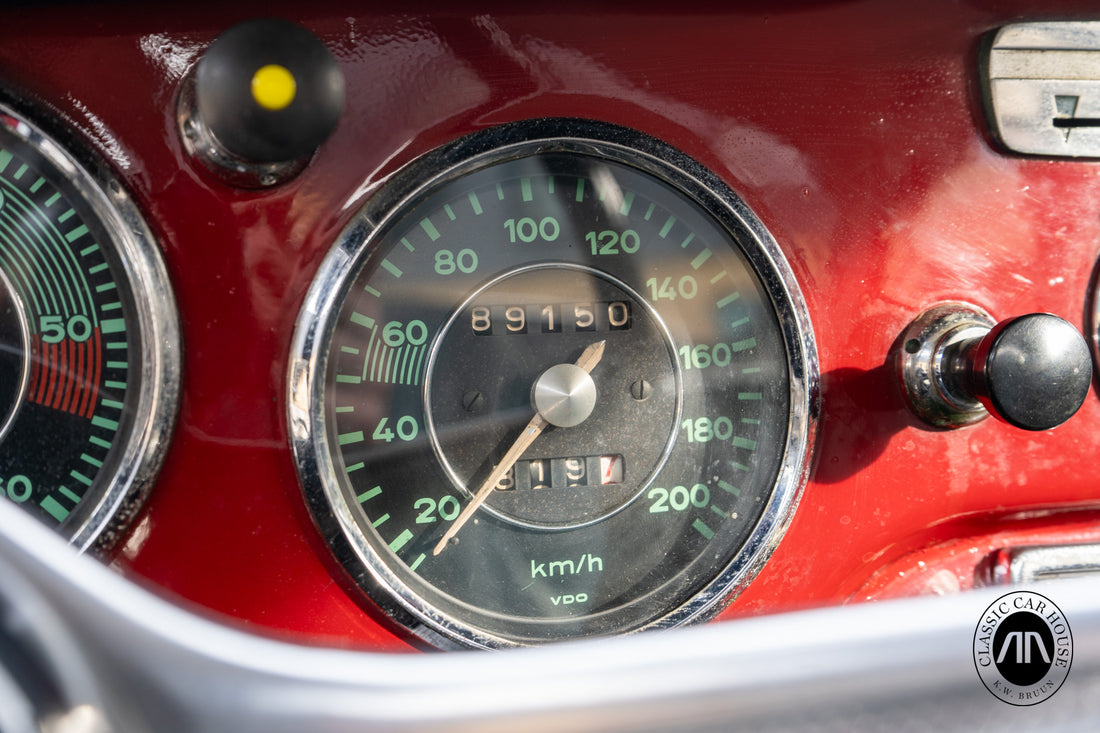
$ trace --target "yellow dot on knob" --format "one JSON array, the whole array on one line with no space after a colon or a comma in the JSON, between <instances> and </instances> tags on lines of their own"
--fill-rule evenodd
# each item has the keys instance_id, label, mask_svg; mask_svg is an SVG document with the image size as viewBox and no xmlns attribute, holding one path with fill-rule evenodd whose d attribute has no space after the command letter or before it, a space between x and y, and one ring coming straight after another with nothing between
<instances>
[{"instance_id":1,"label":"yellow dot on knob","mask_svg":"<svg viewBox=\"0 0 1100 733\"><path fill-rule=\"evenodd\" d=\"M268 110L277 111L284 109L292 103L296 94L296 83L294 77L290 71L281 65L269 64L258 69L252 78L251 85L252 96L258 104Z\"/></svg>"}]
</instances>

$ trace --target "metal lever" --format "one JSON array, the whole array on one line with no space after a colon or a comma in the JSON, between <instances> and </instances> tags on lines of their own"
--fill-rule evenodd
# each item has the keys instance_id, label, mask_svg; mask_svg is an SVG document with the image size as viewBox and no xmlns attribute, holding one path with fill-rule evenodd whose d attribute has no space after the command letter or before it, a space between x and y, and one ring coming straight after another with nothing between
<instances>
[{"instance_id":1,"label":"metal lever","mask_svg":"<svg viewBox=\"0 0 1100 733\"><path fill-rule=\"evenodd\" d=\"M987 314L964 304L947 304L930 309L917 318L903 333L895 357L898 376L912 411L927 423L940 428L958 428L984 419L991 414L1016 427L1035 431L1051 429L1068 420L1080 407L1091 386L1091 359L1087 343L1073 325L1051 314L1029 314L995 323Z\"/></svg>"}]
</instances>

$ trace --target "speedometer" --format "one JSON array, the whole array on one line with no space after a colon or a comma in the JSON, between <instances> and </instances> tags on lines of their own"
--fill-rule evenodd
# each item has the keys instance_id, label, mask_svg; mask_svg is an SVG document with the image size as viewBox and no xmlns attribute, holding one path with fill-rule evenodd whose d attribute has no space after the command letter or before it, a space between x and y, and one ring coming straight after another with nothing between
<instances>
[{"instance_id":1,"label":"speedometer","mask_svg":"<svg viewBox=\"0 0 1100 733\"><path fill-rule=\"evenodd\" d=\"M317 276L300 318L290 373L290 424L305 494L317 524L350 577L395 619L436 644L483 647L510 646L676 625L714 616L759 570L786 526L804 481L815 420L816 356L810 327L793 277L772 237L727 186L682 154L640 133L594 122L546 120L504 126L463 139L416 162L390 182L349 225Z\"/></svg>"}]
</instances>

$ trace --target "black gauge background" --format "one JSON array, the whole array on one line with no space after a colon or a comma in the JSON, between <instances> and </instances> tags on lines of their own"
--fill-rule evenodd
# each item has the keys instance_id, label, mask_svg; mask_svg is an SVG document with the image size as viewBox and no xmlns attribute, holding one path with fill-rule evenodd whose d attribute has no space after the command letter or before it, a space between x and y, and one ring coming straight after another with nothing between
<instances>
[{"instance_id":1,"label":"black gauge background","mask_svg":"<svg viewBox=\"0 0 1100 733\"><path fill-rule=\"evenodd\" d=\"M816 379L816 360L805 316L787 297L794 280L775 272L774 253L762 252L756 243L761 233L746 226L741 217L756 221L727 188L712 176L705 187L676 168L677 164L699 166L667 146L623 128L580 121L547 120L511 126L469 137L421 160L388 185L367 208L374 216L395 210L407 212L405 219L387 219L372 233L372 216L366 213L351 225L331 258L339 263L341 292L325 294L321 285L305 310L321 312L327 304L339 304L340 318L330 314L300 331L298 341L321 338L319 348L301 347L312 358L314 371L331 381L342 368L335 347L349 328L348 315L362 309L362 287L412 229L426 199L441 204L498 177L505 169L511 178L535 176L546 166L562 177L588 176L606 166L638 181L657 176L651 185L679 197L680 214L696 218L693 229L716 228L716 236L744 243L745 252L735 251L754 281L737 287L760 295L755 315L772 323L756 349L745 356L781 369L764 387L772 411L761 425L770 454L755 463L736 510L743 521L722 523L712 540L719 554L702 549L708 543L691 531L691 516L656 527L631 522L621 514L571 534L574 540L540 530L515 530L528 541L552 536L555 556L583 558L594 539L608 533L622 556L659 544L663 535L679 538L678 550L627 571L620 590L580 618L544 618L545 606L517 604L516 594L500 594L486 583L490 564L508 561L462 551L480 545L484 528L500 526L502 519L484 514L461 531L460 542L435 560L447 563L427 581L405 570L380 537L370 531L355 499L366 484L349 485L344 467L355 458L318 455L296 438L303 484L315 518L341 563L385 611L431 640L440 632L474 646L509 645L675 624L711 616L756 572L777 541L804 480L807 447L816 410L807 382ZM409 486L450 484L422 439L410 445L372 452L368 483ZM719 460L716 444L676 450L662 476L683 475L681 481L710 480L706 475ZM466 293L517 264L552 263L555 258L528 254L519 263L493 262L455 288L428 327L434 336L457 301L453 293ZM314 437L313 449L335 451L341 431L327 387L324 407L310 406L328 434ZM698 371L684 371L684 415L707 414L697 402L705 392ZM310 475L330 470L336 474L343 507L331 505ZM607 259L581 257L569 261L609 271L639 287L649 272L622 273ZM442 522L412 541L413 552L429 552L447 524ZM695 317L670 311L664 314L676 335L691 331ZM405 321L424 312L397 304L378 319ZM371 416L415 414L417 397L407 395L388 412ZM458 160L465 161L409 199L405 197L426 178ZM375 549L364 551L362 541L344 536L349 519ZM516 432L529 417L530 412L498 425L502 433ZM584 248L584 232L562 232L560 237ZM475 601L459 598L470 583L483 586ZM387 396L358 397L360 405L378 405ZM795 409L790 409L788 378L793 379ZM670 168L651 157L653 149L674 165ZM292 363L292 387L303 376ZM389 519L399 526L411 526L411 519ZM622 147L613 140L621 135L631 144ZM357 251L369 237L371 252ZM557 139L528 143L543 134ZM597 140L589 150L585 137ZM312 387L321 392L321 376Z\"/></svg>"},{"instance_id":2,"label":"black gauge background","mask_svg":"<svg viewBox=\"0 0 1100 733\"><path fill-rule=\"evenodd\" d=\"M68 244L76 251L97 243L97 252L81 257L82 269L89 282L95 309L105 302L119 302L117 308L98 317L123 320L126 330L102 335L103 349L93 417L102 416L118 424L114 430L91 424L91 418L31 402L26 396L0 448L0 477L20 473L34 479L34 495L22 506L80 548L104 554L113 546L142 503L162 459L175 415L179 388L179 325L173 296L155 240L131 197L81 139L16 95L0 94L0 114L22 125L19 132L0 124L0 146L13 153L13 169L19 159L29 165L24 180L32 180L30 170L47 181L31 198L44 200L53 190L73 212L68 225L78 222L88 228L86 234ZM60 484L81 499L62 522L38 505L44 494L55 493ZM88 449L89 435L111 444L103 453ZM71 475L75 470L93 480L87 487ZM23 302L29 322L35 315L29 303ZM125 348L107 348L107 342L125 342ZM89 454L103 465L97 466L80 457ZM48 156L35 148L39 143L52 151ZM100 292L95 288L110 282L116 286ZM106 409L103 399L115 405Z\"/></svg>"}]
</instances>

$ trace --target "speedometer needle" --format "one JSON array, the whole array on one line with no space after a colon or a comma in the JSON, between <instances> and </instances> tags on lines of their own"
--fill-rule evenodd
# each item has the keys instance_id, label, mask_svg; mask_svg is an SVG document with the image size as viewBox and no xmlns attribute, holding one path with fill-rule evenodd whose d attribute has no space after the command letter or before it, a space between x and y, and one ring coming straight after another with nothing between
<instances>
[{"instance_id":1,"label":"speedometer needle","mask_svg":"<svg viewBox=\"0 0 1100 733\"><path fill-rule=\"evenodd\" d=\"M433 556L439 555L449 542L461 529L486 500L498 482L514 465L528 448L550 423L540 410L536 409L536 413L517 438L468 504L450 526L433 550ZM602 340L588 346L574 364L588 374L601 361L607 341Z\"/></svg>"}]
</instances>

